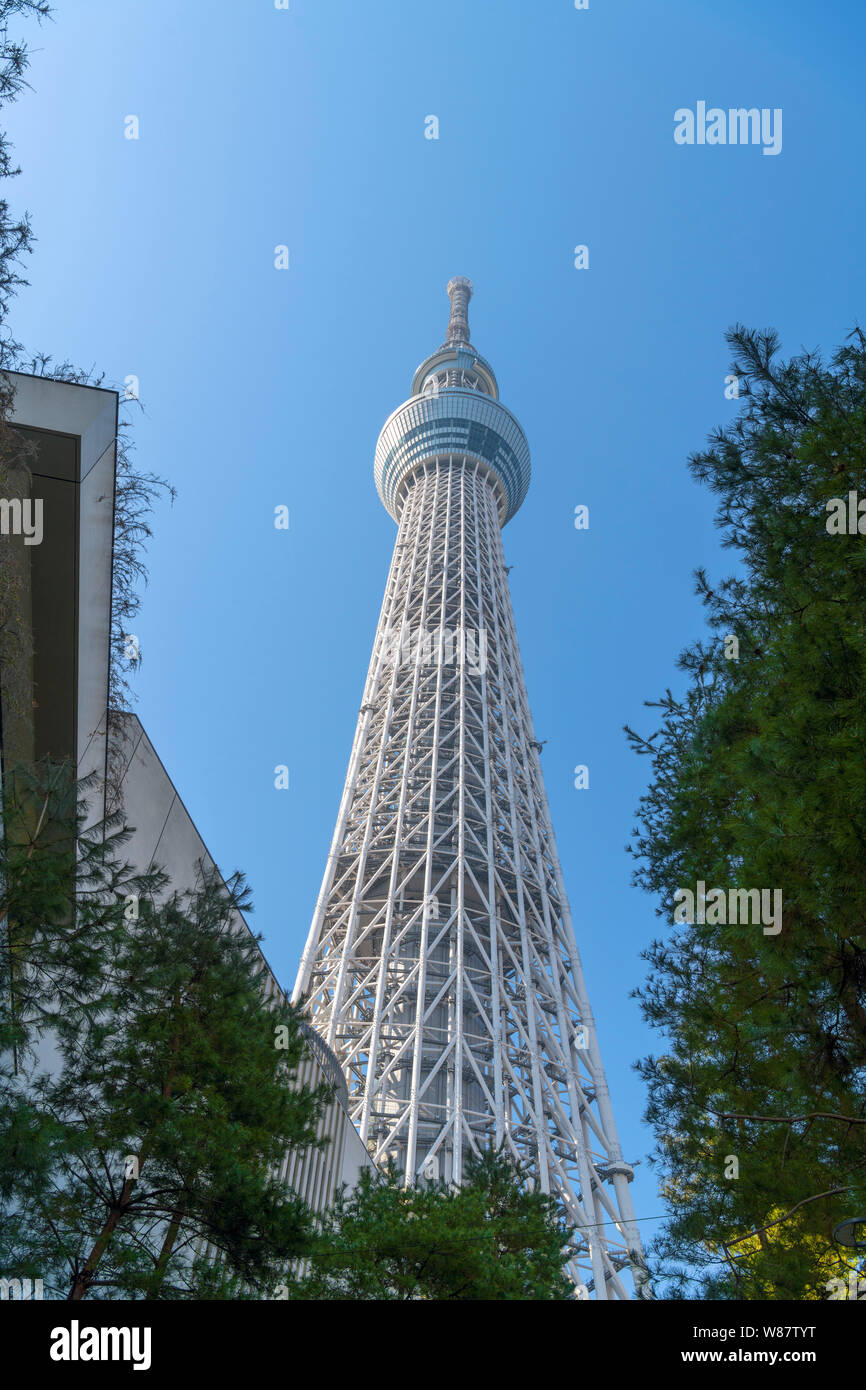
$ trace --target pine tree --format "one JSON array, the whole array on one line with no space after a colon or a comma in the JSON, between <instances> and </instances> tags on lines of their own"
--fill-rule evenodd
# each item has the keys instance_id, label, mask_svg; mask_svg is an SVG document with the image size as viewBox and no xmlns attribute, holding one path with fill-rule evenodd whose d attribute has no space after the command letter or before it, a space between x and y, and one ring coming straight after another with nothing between
<instances>
[{"instance_id":1,"label":"pine tree","mask_svg":"<svg viewBox=\"0 0 866 1390\"><path fill-rule=\"evenodd\" d=\"M723 544L740 553L740 571L714 587L703 571L696 578L714 636L683 652L678 663L689 679L683 698L662 697L660 729L648 739L627 730L637 751L652 757L652 782L640 805L636 882L660 898L659 914L672 921L677 889L780 888L782 930L765 932L762 924L706 922L671 930L644 952L652 970L638 995L647 1021L668 1035L664 1055L645 1057L639 1069L649 1088L648 1118L656 1130L658 1164L673 1213L656 1251L674 1297L822 1299L827 1279L848 1269L831 1233L841 1219L866 1212L866 759L866 548L862 534L835 534L829 526L837 498L866 497L866 340L858 329L827 364L811 351L779 363L776 335L737 328L728 335L741 394L740 414L689 461L693 474L716 494Z\"/></svg>"},{"instance_id":2,"label":"pine tree","mask_svg":"<svg viewBox=\"0 0 866 1390\"><path fill-rule=\"evenodd\" d=\"M392 1165L381 1178L365 1170L353 1192L342 1191L324 1222L309 1259L309 1272L294 1288L292 1297L319 1300L365 1301L446 1300L560 1300L574 1297L574 1290L564 1272L569 1233L559 1219L553 1198L529 1187L522 1172L504 1155L487 1153L470 1160L465 1183L458 1188L442 1182L408 1188Z\"/></svg>"},{"instance_id":3,"label":"pine tree","mask_svg":"<svg viewBox=\"0 0 866 1390\"><path fill-rule=\"evenodd\" d=\"M224 882L201 864L195 891L167 893L163 874L133 875L119 856L128 831L115 817L87 829L87 805L65 768L11 778L18 800L6 799L0 871L5 938L0 954L0 1267L43 1280L49 1296L153 1298L266 1296L309 1243L312 1217L302 1202L278 1180L278 1168L290 1148L317 1144L316 1128L330 1088L298 1086L294 1075L304 1047L295 1014L287 1004L267 1001L258 943L237 916L249 903L241 875Z\"/></svg>"}]
</instances>

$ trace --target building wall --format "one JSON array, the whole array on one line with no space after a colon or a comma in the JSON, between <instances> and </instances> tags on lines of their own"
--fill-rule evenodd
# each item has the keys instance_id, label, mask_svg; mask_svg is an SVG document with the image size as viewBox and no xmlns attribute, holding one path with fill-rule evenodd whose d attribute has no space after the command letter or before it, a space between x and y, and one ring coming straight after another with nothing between
<instances>
[{"instance_id":1,"label":"building wall","mask_svg":"<svg viewBox=\"0 0 866 1390\"><path fill-rule=\"evenodd\" d=\"M40 544L26 545L22 536L3 538L21 571L26 607L21 616L29 623L29 643L22 644L21 657L27 664L23 682L31 698L13 702L9 697L16 682L5 672L0 697L8 707L3 726L4 764L31 758L71 759L81 776L105 770L105 718L108 689L113 523L118 398L116 392L11 372L6 376L15 389L12 422L22 442L32 446L27 469L14 469L8 491L42 502L43 534Z\"/></svg>"},{"instance_id":2,"label":"building wall","mask_svg":"<svg viewBox=\"0 0 866 1390\"><path fill-rule=\"evenodd\" d=\"M200 862L208 872L216 866L136 714L113 714L108 763L116 769L116 793L122 798L125 820L135 832L123 850L126 857L141 873L157 865L168 874L172 889L195 889L201 881ZM340 1184L355 1185L362 1167L374 1168L372 1159L346 1112L347 1091L345 1078L333 1053L313 1030L305 1027L310 1044L298 1072L298 1084L319 1085L323 1080L335 1085L336 1095L320 1121L318 1137L329 1136L331 1142L323 1149L287 1154L280 1174L317 1212L327 1208ZM279 997L283 992L263 953L262 968L266 975L266 993L269 998ZM236 914L238 931L251 930L240 912Z\"/></svg>"}]
</instances>

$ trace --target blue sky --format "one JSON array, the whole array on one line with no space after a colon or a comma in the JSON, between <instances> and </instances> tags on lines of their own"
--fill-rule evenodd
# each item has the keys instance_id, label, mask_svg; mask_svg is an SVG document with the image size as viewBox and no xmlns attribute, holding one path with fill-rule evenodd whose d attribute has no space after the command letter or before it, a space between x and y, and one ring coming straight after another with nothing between
<instances>
[{"instance_id":1,"label":"blue sky","mask_svg":"<svg viewBox=\"0 0 866 1390\"><path fill-rule=\"evenodd\" d=\"M724 398L725 329L736 321L779 330L786 351L840 343L864 306L863 67L866 7L857 2L591 0L588 12L565 0L292 0L288 13L269 0L58 0L55 22L30 30L32 88L5 115L23 172L6 196L31 213L38 241L10 326L26 345L104 372L111 385L138 376L143 409L134 411L138 465L170 479L179 499L159 507L138 634L144 657L137 710L220 868L248 872L269 961L291 986L329 848L395 530L372 485L372 454L383 420L408 395L413 369L445 336L447 279L461 273L473 279L472 340L496 368L503 400L525 427L534 459L531 492L504 537L516 618L557 837L625 1154L642 1160L633 1195L645 1235L662 1207L645 1156L652 1143L632 1062L655 1044L628 993L646 973L638 954L659 928L653 901L630 886L632 863L624 852L650 765L629 752L620 726L656 727L641 702L678 683L674 657L704 626L691 575L699 564L720 575L733 561L718 548L711 501L687 475L685 457L737 408ZM783 151L674 144L674 111L697 104L783 109ZM590 790L573 789L575 764L590 766ZM288 764L291 790L274 790L273 768ZM574 531L576 504L590 506L590 530ZM290 531L273 529L276 505L290 507ZM275 245L289 246L290 269L274 270ZM589 246L589 270L574 269L575 245ZM140 139L124 139L126 116L139 117ZM424 139L426 116L439 117L439 140Z\"/></svg>"}]
</instances>

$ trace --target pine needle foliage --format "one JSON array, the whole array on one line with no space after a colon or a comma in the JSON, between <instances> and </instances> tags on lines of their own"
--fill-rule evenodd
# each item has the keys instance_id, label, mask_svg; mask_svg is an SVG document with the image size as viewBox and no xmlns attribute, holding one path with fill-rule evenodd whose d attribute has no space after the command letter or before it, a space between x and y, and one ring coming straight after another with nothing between
<instances>
[{"instance_id":1,"label":"pine needle foliage","mask_svg":"<svg viewBox=\"0 0 866 1390\"><path fill-rule=\"evenodd\" d=\"M651 971L637 994L648 1022L666 1035L665 1051L641 1061L659 1169L671 1214L655 1252L657 1289L675 1297L810 1299L825 1297L826 1280L848 1269L831 1233L839 1220L866 1212L866 723L866 540L862 534L835 534L827 527L837 499L866 498L866 339L857 329L828 361L810 350L781 362L777 335L736 326L728 335L741 394L739 414L690 459L691 472L718 498L717 525L741 562L737 573L713 585L704 570L695 577L712 635L679 656L686 692L647 703L660 712L660 726L648 737L626 729L636 751L651 758L652 774L630 850L638 862L635 882L656 896L670 928L644 952ZM781 889L782 931L766 935L759 923L673 925L674 894L701 881L710 887Z\"/></svg>"}]
</instances>

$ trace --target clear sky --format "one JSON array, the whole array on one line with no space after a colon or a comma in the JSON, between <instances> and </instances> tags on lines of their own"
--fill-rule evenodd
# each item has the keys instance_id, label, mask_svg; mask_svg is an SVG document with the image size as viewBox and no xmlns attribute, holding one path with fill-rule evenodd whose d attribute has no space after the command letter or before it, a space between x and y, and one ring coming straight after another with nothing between
<instances>
[{"instance_id":1,"label":"clear sky","mask_svg":"<svg viewBox=\"0 0 866 1390\"><path fill-rule=\"evenodd\" d=\"M650 764L628 750L621 726L657 727L642 701L678 684L675 655L704 629L691 572L702 563L717 577L733 563L718 545L711 500L687 475L685 457L737 408L724 398L725 329L736 321L780 330L785 350L838 344L863 312L866 268L863 251L866 7L861 0L591 0L585 12L566 0L294 0L286 12L268 0L57 0L55 22L26 28L36 52L27 91L5 116L24 173L6 189L14 209L29 208L39 240L10 327L27 346L105 372L110 385L138 376L143 409L134 412L138 464L175 484L178 502L159 507L138 634L144 656L136 709L220 868L248 872L269 961L291 987L329 848L395 531L374 490L371 458L383 420L408 394L414 367L444 339L447 279L460 273L473 279L472 340L497 371L503 400L525 427L534 460L529 497L503 536L519 635L557 837L624 1151L640 1165L633 1198L646 1235L662 1208L645 1156L651 1145L634 1060L656 1045L628 994L646 973L638 954L660 927L651 899L630 886L632 863L624 852ZM697 106L782 108L782 152L767 157L758 146L677 146L673 112ZM590 790L573 789L575 764L590 766ZM290 767L290 790L274 790L274 765ZM290 507L289 532L273 529L276 505ZM590 506L589 531L574 530L574 507ZM289 246L289 270L274 269L274 246ZM574 269L575 245L589 247L589 269ZM139 117L139 140L124 138L127 116ZM424 138L429 115L439 117L439 139Z\"/></svg>"}]
</instances>

